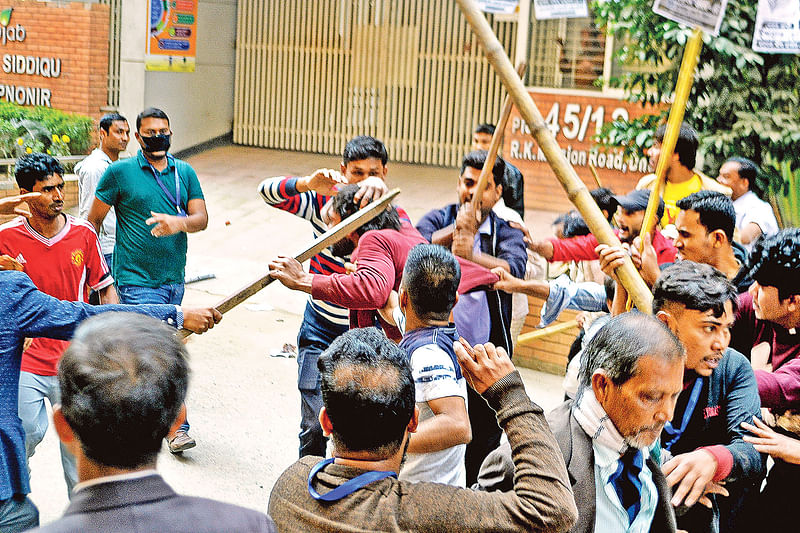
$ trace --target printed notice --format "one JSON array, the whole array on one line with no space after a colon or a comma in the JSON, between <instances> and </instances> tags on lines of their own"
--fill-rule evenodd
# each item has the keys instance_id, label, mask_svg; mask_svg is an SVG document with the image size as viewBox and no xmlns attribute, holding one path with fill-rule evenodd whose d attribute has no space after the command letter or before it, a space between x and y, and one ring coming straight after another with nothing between
<instances>
[{"instance_id":1,"label":"printed notice","mask_svg":"<svg viewBox=\"0 0 800 533\"><path fill-rule=\"evenodd\" d=\"M728 0L655 0L653 7L654 12L669 19L704 31L717 37Z\"/></svg>"},{"instance_id":2,"label":"printed notice","mask_svg":"<svg viewBox=\"0 0 800 533\"><path fill-rule=\"evenodd\" d=\"M537 20L541 20L563 18L575 18L588 17L588 9L586 0L534 0L534 15Z\"/></svg>"},{"instance_id":3,"label":"printed notice","mask_svg":"<svg viewBox=\"0 0 800 533\"><path fill-rule=\"evenodd\" d=\"M197 6L198 0L148 0L148 30L145 59L146 70L157 71L194 72L196 57Z\"/></svg>"},{"instance_id":4,"label":"printed notice","mask_svg":"<svg viewBox=\"0 0 800 533\"><path fill-rule=\"evenodd\" d=\"M480 10L487 13L511 15L517 13L519 5L519 0L478 0L476 3Z\"/></svg>"},{"instance_id":5,"label":"printed notice","mask_svg":"<svg viewBox=\"0 0 800 533\"><path fill-rule=\"evenodd\" d=\"M795 54L800 53L800 0L759 0L752 50L767 53L786 53Z\"/></svg>"}]
</instances>

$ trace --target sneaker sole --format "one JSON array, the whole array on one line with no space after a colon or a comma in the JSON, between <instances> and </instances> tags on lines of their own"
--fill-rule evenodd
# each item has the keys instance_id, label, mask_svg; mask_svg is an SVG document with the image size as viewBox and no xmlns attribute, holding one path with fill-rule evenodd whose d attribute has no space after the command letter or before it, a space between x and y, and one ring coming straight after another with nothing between
<instances>
[{"instance_id":1,"label":"sneaker sole","mask_svg":"<svg viewBox=\"0 0 800 533\"><path fill-rule=\"evenodd\" d=\"M191 441L177 447L174 447L171 445L168 446L171 453L176 454L180 453L186 450L196 447L196 441Z\"/></svg>"}]
</instances>

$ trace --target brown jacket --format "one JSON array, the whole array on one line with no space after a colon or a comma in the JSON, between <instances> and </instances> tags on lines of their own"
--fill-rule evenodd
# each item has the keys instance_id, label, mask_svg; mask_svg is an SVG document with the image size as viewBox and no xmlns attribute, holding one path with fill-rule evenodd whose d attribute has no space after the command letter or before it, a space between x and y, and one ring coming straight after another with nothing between
<instances>
[{"instance_id":1,"label":"brown jacket","mask_svg":"<svg viewBox=\"0 0 800 533\"><path fill-rule=\"evenodd\" d=\"M460 531L521 531L566 532L576 520L576 508L563 460L557 444L546 422L541 408L530 401L517 371L494 383L483 395L494 410L515 451L514 460L517 466L517 476L514 491L489 493L430 483L412 483L389 478L375 482L338 501L329 503L317 501L309 495L307 486L309 471L321 458L306 457L299 460L282 474L273 488L269 503L269 511L280 532L345 531ZM324 494L364 471L335 464L331 464L318 474L316 490Z\"/></svg>"}]
</instances>

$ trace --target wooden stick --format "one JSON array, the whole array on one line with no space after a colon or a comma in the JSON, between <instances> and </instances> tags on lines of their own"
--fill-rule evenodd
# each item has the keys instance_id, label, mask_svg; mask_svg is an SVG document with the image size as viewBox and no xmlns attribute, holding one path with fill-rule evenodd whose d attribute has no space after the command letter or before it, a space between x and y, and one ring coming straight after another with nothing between
<instances>
[{"instance_id":1,"label":"wooden stick","mask_svg":"<svg viewBox=\"0 0 800 533\"><path fill-rule=\"evenodd\" d=\"M478 179L477 185L471 201L472 206L480 221L480 213L482 201L482 195L488 184L488 179L492 172L503 135L512 110L514 102L509 93L505 98L501 112L488 150L488 154ZM527 64L524 62L520 62L517 67L516 71L520 79L525 72Z\"/></svg>"},{"instance_id":2,"label":"wooden stick","mask_svg":"<svg viewBox=\"0 0 800 533\"><path fill-rule=\"evenodd\" d=\"M517 341L518 345L531 343L538 339L571 329L577 327L577 320L571 320L566 322L556 324L540 329L535 330L518 336Z\"/></svg>"},{"instance_id":3,"label":"wooden stick","mask_svg":"<svg viewBox=\"0 0 800 533\"><path fill-rule=\"evenodd\" d=\"M595 167L590 162L588 165L596 183L598 187L602 187L602 184Z\"/></svg>"},{"instance_id":4,"label":"wooden stick","mask_svg":"<svg viewBox=\"0 0 800 533\"><path fill-rule=\"evenodd\" d=\"M519 76L517 76L503 48L483 15L478 9L474 0L456 0L477 38L481 43L490 62L517 106L522 117L528 124L536 141L544 154L555 175L597 239L599 243L615 246L622 246L585 186L567 160ZM651 313L652 295L630 259L626 257L623 265L618 268L616 273L623 285L632 296L637 306L642 312Z\"/></svg>"},{"instance_id":5,"label":"wooden stick","mask_svg":"<svg viewBox=\"0 0 800 533\"><path fill-rule=\"evenodd\" d=\"M357 229L380 214L400 192L400 188L395 188L379 199L372 202L362 209L351 215L321 235L294 257L298 262L302 263ZM220 313L224 314L254 295L275 280L270 275L266 274L243 287L235 293L225 298L214 306ZM188 337L192 332L183 328L179 333L182 338Z\"/></svg>"},{"instance_id":6,"label":"wooden stick","mask_svg":"<svg viewBox=\"0 0 800 533\"><path fill-rule=\"evenodd\" d=\"M675 97L669 115L666 129L656 170L656 179L644 216L640 235L645 235L651 232L657 223L656 219L659 202L666 184L666 171L672 158L685 112L686 106L693 82L694 73L702 46L702 31L696 28L686 45L675 90ZM640 246L640 252L643 245L643 240Z\"/></svg>"}]
</instances>

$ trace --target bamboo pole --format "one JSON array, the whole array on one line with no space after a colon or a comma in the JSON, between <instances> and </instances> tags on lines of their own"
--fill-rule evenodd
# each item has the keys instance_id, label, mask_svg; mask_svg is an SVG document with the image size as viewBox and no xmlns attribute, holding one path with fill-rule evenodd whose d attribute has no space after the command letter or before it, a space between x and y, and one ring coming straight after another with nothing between
<instances>
[{"instance_id":1,"label":"bamboo pole","mask_svg":"<svg viewBox=\"0 0 800 533\"><path fill-rule=\"evenodd\" d=\"M676 86L674 100L670 110L666 129L656 170L656 179L644 216L640 235L645 235L651 232L655 226L658 206L666 183L666 171L672 158L685 112L686 106L693 82L694 75L702 45L702 33L701 29L695 29L685 48ZM643 246L642 240L640 251Z\"/></svg>"},{"instance_id":2,"label":"bamboo pole","mask_svg":"<svg viewBox=\"0 0 800 533\"><path fill-rule=\"evenodd\" d=\"M552 325L544 328L535 330L518 336L517 341L517 345L529 344L541 338L546 337L561 332L577 327L577 320L571 320L569 321Z\"/></svg>"},{"instance_id":3,"label":"bamboo pole","mask_svg":"<svg viewBox=\"0 0 800 533\"><path fill-rule=\"evenodd\" d=\"M615 246L622 246L586 188L569 163L545 123L542 116L520 78L515 72L505 52L482 13L478 9L474 0L457 0L464 15L484 49L490 62L517 106L522 117L528 124L536 141L544 154L554 173L570 199L580 212L590 229L600 243ZM630 258L626 258L624 264L617 269L616 274L641 311L647 313L651 313L652 295L636 270Z\"/></svg>"},{"instance_id":4,"label":"bamboo pole","mask_svg":"<svg viewBox=\"0 0 800 533\"><path fill-rule=\"evenodd\" d=\"M590 162L588 165L591 172L596 183L599 188L602 188L602 184L596 169Z\"/></svg>"},{"instance_id":5,"label":"bamboo pole","mask_svg":"<svg viewBox=\"0 0 800 533\"><path fill-rule=\"evenodd\" d=\"M400 188L395 188L363 208L349 216L338 224L321 235L294 257L301 264L329 246L337 242L380 214L400 192ZM223 299L214 306L220 313L224 314L254 295L275 280L267 274L257 279L252 281L233 294ZM183 339L192 334L190 330L180 329L179 334Z\"/></svg>"},{"instance_id":6,"label":"bamboo pole","mask_svg":"<svg viewBox=\"0 0 800 533\"><path fill-rule=\"evenodd\" d=\"M514 102L509 93L504 100L502 109L494 131L486 159L478 179L477 185L471 201L472 206L480 221L480 213L483 193L488 183L488 177L492 172L500 145ZM526 66L525 61L518 64L516 71L520 79L525 72Z\"/></svg>"}]
</instances>

